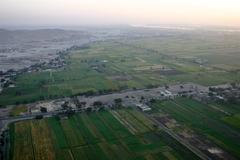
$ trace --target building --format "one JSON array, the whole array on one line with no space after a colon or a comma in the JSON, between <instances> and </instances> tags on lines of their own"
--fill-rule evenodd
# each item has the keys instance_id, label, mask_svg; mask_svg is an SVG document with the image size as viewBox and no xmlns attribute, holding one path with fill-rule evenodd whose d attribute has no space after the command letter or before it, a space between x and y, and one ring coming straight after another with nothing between
<instances>
[{"instance_id":1,"label":"building","mask_svg":"<svg viewBox=\"0 0 240 160\"><path fill-rule=\"evenodd\" d=\"M136 105L141 111L145 112L146 111L150 111L152 109L148 106L143 104L136 104Z\"/></svg>"},{"instance_id":2,"label":"building","mask_svg":"<svg viewBox=\"0 0 240 160\"><path fill-rule=\"evenodd\" d=\"M162 96L171 98L172 96L173 98L173 95L170 91L166 90L164 91L162 91L161 94Z\"/></svg>"}]
</instances>

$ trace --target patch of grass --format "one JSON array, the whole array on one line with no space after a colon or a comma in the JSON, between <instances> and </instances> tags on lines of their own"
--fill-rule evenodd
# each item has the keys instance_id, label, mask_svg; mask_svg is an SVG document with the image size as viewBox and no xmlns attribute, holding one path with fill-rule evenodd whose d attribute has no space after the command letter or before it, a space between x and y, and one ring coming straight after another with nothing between
<instances>
[{"instance_id":1,"label":"patch of grass","mask_svg":"<svg viewBox=\"0 0 240 160\"><path fill-rule=\"evenodd\" d=\"M67 148L69 147L68 144L67 140L62 127L59 121L60 120L58 120L54 117L47 119L49 127L50 129L51 127L51 132L52 138L54 141L54 145L59 149L63 148Z\"/></svg>"},{"instance_id":2,"label":"patch of grass","mask_svg":"<svg viewBox=\"0 0 240 160\"><path fill-rule=\"evenodd\" d=\"M26 107L28 106L22 105L14 107L13 107L11 111L10 112L10 116L18 116L22 114L20 113L24 113L27 112L28 108Z\"/></svg>"},{"instance_id":3,"label":"patch of grass","mask_svg":"<svg viewBox=\"0 0 240 160\"><path fill-rule=\"evenodd\" d=\"M118 110L117 113L121 116L120 118L124 119L128 125L132 126L137 132L138 133L144 133L150 131L150 129L146 126L144 125L137 119L128 112L125 110Z\"/></svg>"},{"instance_id":4,"label":"patch of grass","mask_svg":"<svg viewBox=\"0 0 240 160\"><path fill-rule=\"evenodd\" d=\"M240 129L240 114L235 114L235 115L228 117L224 117L223 120L232 126L238 128L236 129Z\"/></svg>"},{"instance_id":5,"label":"patch of grass","mask_svg":"<svg viewBox=\"0 0 240 160\"><path fill-rule=\"evenodd\" d=\"M64 131L64 133L66 136L68 143L70 146L71 147L75 147L80 146L85 144L85 142L82 136L81 137L81 133L77 127L74 120L72 119L74 118L71 118L67 120L61 120L61 125Z\"/></svg>"}]
</instances>

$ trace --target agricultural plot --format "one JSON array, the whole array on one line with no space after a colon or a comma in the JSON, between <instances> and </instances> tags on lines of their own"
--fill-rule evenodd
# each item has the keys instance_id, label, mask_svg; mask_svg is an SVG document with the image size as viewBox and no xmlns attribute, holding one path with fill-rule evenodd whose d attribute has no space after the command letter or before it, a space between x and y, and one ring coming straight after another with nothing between
<instances>
[{"instance_id":1,"label":"agricultural plot","mask_svg":"<svg viewBox=\"0 0 240 160\"><path fill-rule=\"evenodd\" d=\"M158 111L163 114L167 114L173 118L179 123L195 131L196 133L215 144L230 154L238 158L240 157L240 145L239 116L240 109L238 105L224 103L220 104L210 104L206 105L191 99L183 98L179 98L170 101L158 102L153 104L155 111Z\"/></svg>"},{"instance_id":2,"label":"agricultural plot","mask_svg":"<svg viewBox=\"0 0 240 160\"><path fill-rule=\"evenodd\" d=\"M236 114L232 116L228 116L223 118L224 121L230 125L236 128L236 129L240 129L240 114L238 114L240 113Z\"/></svg>"},{"instance_id":3,"label":"agricultural plot","mask_svg":"<svg viewBox=\"0 0 240 160\"><path fill-rule=\"evenodd\" d=\"M239 68L239 63L240 58L238 53L240 46L235 42L239 42L239 35L225 35L224 38L218 37L220 35L213 35L201 34L201 37L197 33L186 35L186 38L171 35L155 38L143 38L136 40L121 40L91 43L89 48L79 50L71 51L68 55L64 57L67 65L63 70L53 70L51 73L47 71L28 73L16 77L16 87L5 89L0 96L0 105L24 103L40 100L57 98L63 96L67 96L81 94L112 91L116 91L124 89L143 88L151 86L159 86L168 84L172 84L180 82L193 82L205 85L215 85L230 82L239 82L240 77ZM219 41L220 38L224 41Z\"/></svg>"},{"instance_id":4,"label":"agricultural plot","mask_svg":"<svg viewBox=\"0 0 240 160\"><path fill-rule=\"evenodd\" d=\"M155 130L151 127L153 123L138 111L130 109L120 109L113 112L105 111L94 113L85 113L74 115L66 119L58 119L54 117L40 120L34 120L19 122L12 124L10 129L11 145L11 159L17 160L22 159L34 159L81 160L91 160L100 159L104 160L111 159L168 159L198 159L195 155L172 138L163 131ZM133 127L138 132L131 133L131 132L127 123ZM124 122L118 120L124 118Z\"/></svg>"},{"instance_id":5,"label":"agricultural plot","mask_svg":"<svg viewBox=\"0 0 240 160\"><path fill-rule=\"evenodd\" d=\"M32 147L33 145L34 155L34 159L39 160L43 159L48 160L55 159L54 149L53 146L50 136L49 130L47 124L45 120L41 121L31 121L30 126L31 124Z\"/></svg>"},{"instance_id":6,"label":"agricultural plot","mask_svg":"<svg viewBox=\"0 0 240 160\"><path fill-rule=\"evenodd\" d=\"M239 59L239 54L236 54L240 48L239 42L240 38L239 34L233 33L227 33L217 34L213 32L189 32L184 35L176 33L170 33L166 36L151 37L147 38L141 38L132 40L127 44L132 45L139 47L144 47L145 49L149 49L157 51L167 55L174 56L178 56L182 58L186 58L190 59L195 57L196 58L202 58L207 60L211 64L224 64L230 66L239 66L237 59Z\"/></svg>"},{"instance_id":7,"label":"agricultural plot","mask_svg":"<svg viewBox=\"0 0 240 160\"><path fill-rule=\"evenodd\" d=\"M10 153L11 153L11 159L15 160L19 159L20 160L32 160L34 157L34 151L32 145L32 138L30 124L29 122L19 122L15 124L10 126L11 127L11 143L12 141Z\"/></svg>"}]
</instances>

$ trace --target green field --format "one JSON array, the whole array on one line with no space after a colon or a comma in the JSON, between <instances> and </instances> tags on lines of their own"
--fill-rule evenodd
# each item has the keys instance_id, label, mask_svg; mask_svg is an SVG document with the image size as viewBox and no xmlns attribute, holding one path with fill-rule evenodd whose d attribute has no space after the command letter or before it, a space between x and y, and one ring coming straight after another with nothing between
<instances>
[{"instance_id":1,"label":"green field","mask_svg":"<svg viewBox=\"0 0 240 160\"><path fill-rule=\"evenodd\" d=\"M27 73L20 75L16 78L16 87L5 89L0 96L0 105L27 103L39 100L50 99L66 96L76 95L83 93L91 94L96 93L102 93L110 91L115 91L132 88L141 88L173 84L179 82L193 82L205 85L215 85L230 82L239 82L240 78L239 67L240 56L239 51L240 47L239 45L240 35L224 35L220 35L212 33L195 33L183 35L171 33L169 36L144 38L123 40L121 39L113 41L97 42L90 44L88 48L68 52L70 53L64 57L66 61L67 65L64 70L56 70L51 74L47 71L31 73ZM199 59L204 62L202 66L195 62Z\"/></svg>"},{"instance_id":2,"label":"green field","mask_svg":"<svg viewBox=\"0 0 240 160\"><path fill-rule=\"evenodd\" d=\"M144 159L152 160L165 159L173 160L178 159L198 159L195 155L169 136L165 132L158 130L154 130L152 122L141 113L135 110L129 109L121 109L113 111L103 111L95 113L88 113L77 114L67 119L58 119L54 117L40 120L33 120L17 122L10 125L11 153L10 157L14 160L41 159L50 160L54 159L61 160L93 160L100 159L104 160L121 159L137 159L135 160Z\"/></svg>"},{"instance_id":3,"label":"green field","mask_svg":"<svg viewBox=\"0 0 240 160\"><path fill-rule=\"evenodd\" d=\"M239 127L240 125L239 116L240 110L239 105L229 104L225 103L221 104L214 103L206 105L190 99L184 98L179 98L170 101L158 102L154 103L153 107L156 112L166 113L175 119L181 124L195 131L199 134L204 136L207 139L216 144L236 157L240 158L240 131Z\"/></svg>"}]
</instances>

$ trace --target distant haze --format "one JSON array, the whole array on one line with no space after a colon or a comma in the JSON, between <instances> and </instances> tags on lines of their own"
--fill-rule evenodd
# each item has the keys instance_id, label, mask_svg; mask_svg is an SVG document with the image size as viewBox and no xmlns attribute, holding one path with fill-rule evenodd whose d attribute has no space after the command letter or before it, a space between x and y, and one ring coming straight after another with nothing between
<instances>
[{"instance_id":1,"label":"distant haze","mask_svg":"<svg viewBox=\"0 0 240 160\"><path fill-rule=\"evenodd\" d=\"M50 26L59 25L110 25L131 24L138 25L149 24L153 25L166 24L176 24L199 25L212 25L235 26L240 26L240 0L0 0L0 26L23 25L37 26L52 25Z\"/></svg>"}]
</instances>

